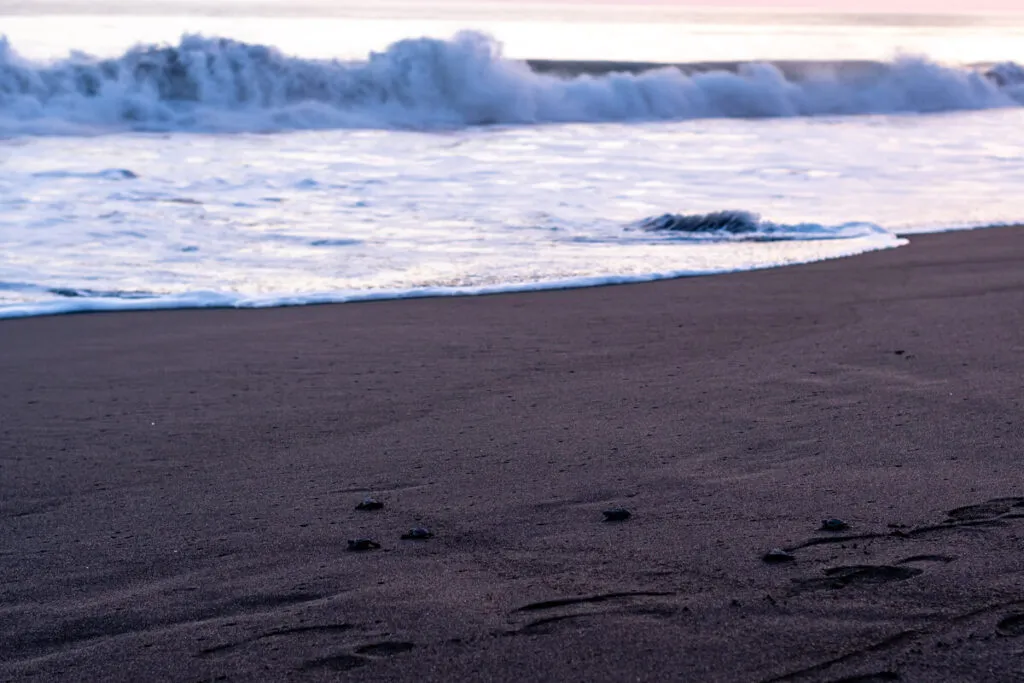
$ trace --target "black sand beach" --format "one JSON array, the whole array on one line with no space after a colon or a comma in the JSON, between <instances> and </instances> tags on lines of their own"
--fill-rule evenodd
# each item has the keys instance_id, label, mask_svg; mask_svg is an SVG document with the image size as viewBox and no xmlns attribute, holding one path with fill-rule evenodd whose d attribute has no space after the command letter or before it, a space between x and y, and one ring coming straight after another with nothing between
<instances>
[{"instance_id":1,"label":"black sand beach","mask_svg":"<svg viewBox=\"0 0 1024 683\"><path fill-rule=\"evenodd\" d=\"M0 680L382 680L1020 681L1024 651L1024 476L1024 336L1024 230L1003 228L915 237L907 247L840 260L751 273L569 291L258 310L211 310L79 315L0 321ZM620 504L634 512L628 522L604 523L601 511ZM348 552L346 540L366 536L381 542L380 550ZM791 551L794 561L769 565L761 556L774 546ZM414 525L437 534L424 542L398 539ZM369 494L385 502L383 511L353 510ZM851 524L846 532L817 531L830 516Z\"/></svg>"}]
</instances>

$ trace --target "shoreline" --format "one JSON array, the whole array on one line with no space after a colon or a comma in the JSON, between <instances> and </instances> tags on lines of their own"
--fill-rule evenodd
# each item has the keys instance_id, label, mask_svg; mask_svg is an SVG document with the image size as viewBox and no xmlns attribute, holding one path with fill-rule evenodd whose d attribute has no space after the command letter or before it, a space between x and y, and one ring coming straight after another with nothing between
<instances>
[{"instance_id":1,"label":"shoreline","mask_svg":"<svg viewBox=\"0 0 1024 683\"><path fill-rule=\"evenodd\" d=\"M894 236L905 243L879 246L852 254L844 254L807 261L751 267L741 270L727 270L707 272L674 271L639 275L610 275L579 277L568 280L558 280L502 285L451 288L443 287L393 291L368 291L363 294L347 296L339 294L288 294L273 298L270 303L264 300L241 299L233 303L208 303L199 301L214 294L220 300L228 300L228 295L217 293L186 293L173 300L161 299L72 296L23 306L46 308L46 312L23 312L24 307L6 313L0 308L0 321L42 317L97 313L120 313L154 311L193 310L258 310L326 305L356 304L373 302L496 296L507 294L523 294L587 289L705 277L710 277L793 267L823 261L852 258L876 251L905 247L909 241L906 237ZM62 309L61 305L70 305L73 301L81 307L76 309ZM303 297L307 299L296 303L292 302Z\"/></svg>"},{"instance_id":2,"label":"shoreline","mask_svg":"<svg viewBox=\"0 0 1024 683\"><path fill-rule=\"evenodd\" d=\"M442 288L418 290L414 292L370 292L349 297L327 293L303 295L293 294L276 297L281 303L252 302L216 303L200 302L201 293L184 294L180 297L189 303L165 300L125 299L110 297L95 298L79 295L22 306L46 308L46 312L21 312L23 308L6 312L0 309L0 321L42 317L99 313L186 310L251 310L408 300L463 297L484 297L497 295L586 289L703 277L711 277L807 265L818 261L793 263L714 272L618 276L614 275L582 277L567 281L546 281L508 286L502 285L482 286L474 290L470 288ZM854 258L876 251L906 247L911 239L923 235L1023 227L1013 224L946 228L928 232L891 233L905 243L888 246L882 246L853 254L828 257L819 261ZM78 302L83 308L62 310L61 303ZM304 296L309 300L296 303L290 301ZM228 295L216 294L226 299Z\"/></svg>"},{"instance_id":3,"label":"shoreline","mask_svg":"<svg viewBox=\"0 0 1024 683\"><path fill-rule=\"evenodd\" d=\"M1018 537L1024 524L1024 490L1019 477L1024 310L1024 229L1008 227L915 236L907 247L782 268L607 287L250 310L210 309L0 319L0 415L2 587L6 618L0 626L0 678L140 680L278 679L443 680L826 680L873 675L908 681L1012 679L1024 616ZM620 504L634 512L626 523L603 523L601 511ZM380 541L381 550L348 553L345 541L364 536ZM773 566L760 559L772 547L788 548L796 560ZM817 527L830 516L849 522L850 532L831 536ZM428 542L399 540L414 525L436 532ZM386 502L379 513L352 509L367 494Z\"/></svg>"}]
</instances>

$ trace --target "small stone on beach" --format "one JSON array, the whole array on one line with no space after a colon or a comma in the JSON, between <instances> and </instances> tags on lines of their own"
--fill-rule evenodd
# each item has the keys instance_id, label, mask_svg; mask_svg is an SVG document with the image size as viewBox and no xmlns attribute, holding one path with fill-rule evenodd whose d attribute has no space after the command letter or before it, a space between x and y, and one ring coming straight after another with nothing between
<instances>
[{"instance_id":1,"label":"small stone on beach","mask_svg":"<svg viewBox=\"0 0 1024 683\"><path fill-rule=\"evenodd\" d=\"M348 543L348 551L365 551L378 549L382 546L375 541L367 538L359 538L361 539L349 540Z\"/></svg>"},{"instance_id":2,"label":"small stone on beach","mask_svg":"<svg viewBox=\"0 0 1024 683\"><path fill-rule=\"evenodd\" d=\"M618 507L603 511L604 521L609 522L614 522L625 521L631 517L630 511L624 508Z\"/></svg>"},{"instance_id":3,"label":"small stone on beach","mask_svg":"<svg viewBox=\"0 0 1024 683\"><path fill-rule=\"evenodd\" d=\"M384 506L383 502L371 497L366 498L357 505L355 509L363 511L373 511L382 509Z\"/></svg>"},{"instance_id":4,"label":"small stone on beach","mask_svg":"<svg viewBox=\"0 0 1024 683\"><path fill-rule=\"evenodd\" d=\"M793 554L779 548L773 548L765 554L762 558L764 562L774 564L794 561L795 557Z\"/></svg>"}]
</instances>

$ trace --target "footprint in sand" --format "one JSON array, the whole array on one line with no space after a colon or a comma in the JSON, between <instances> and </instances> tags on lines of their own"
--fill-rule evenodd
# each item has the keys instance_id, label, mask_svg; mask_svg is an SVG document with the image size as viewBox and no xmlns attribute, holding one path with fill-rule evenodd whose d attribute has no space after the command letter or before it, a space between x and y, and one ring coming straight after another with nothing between
<instances>
[{"instance_id":1,"label":"footprint in sand","mask_svg":"<svg viewBox=\"0 0 1024 683\"><path fill-rule=\"evenodd\" d=\"M410 651L416 647L412 642L381 642L362 646L356 649L356 653L366 655L381 657L387 657L392 656Z\"/></svg>"},{"instance_id":2,"label":"footprint in sand","mask_svg":"<svg viewBox=\"0 0 1024 683\"><path fill-rule=\"evenodd\" d=\"M944 531L961 526L996 525L1004 526L1009 524L1008 520L1024 516L1024 497L1007 497L993 499L977 504L958 507L948 511L946 520L939 524L914 528L896 533L870 533L814 538L785 550L791 551L816 545L843 543L858 540L905 538ZM873 585L908 580L923 573L922 569L912 565L926 563L949 563L958 559L951 556L934 554L910 556L892 565L857 565L833 567L825 570L825 576L795 580L797 592L824 589L841 589L848 586ZM1009 625L1000 622L999 633L1009 632L1018 629L1024 634L1024 616L1020 620Z\"/></svg>"},{"instance_id":3,"label":"footprint in sand","mask_svg":"<svg viewBox=\"0 0 1024 683\"><path fill-rule=\"evenodd\" d=\"M1002 636L1013 637L1024 636L1024 613L1016 613L1008 616L999 621L996 627L997 633Z\"/></svg>"},{"instance_id":4,"label":"footprint in sand","mask_svg":"<svg viewBox=\"0 0 1024 683\"><path fill-rule=\"evenodd\" d=\"M199 657L219 656L246 646L252 645L268 639L288 637L301 635L308 638L313 635L332 635L346 632L354 628L353 624L340 623L336 624L315 625L275 629L242 640L224 643L202 649L195 655Z\"/></svg>"},{"instance_id":5,"label":"footprint in sand","mask_svg":"<svg viewBox=\"0 0 1024 683\"><path fill-rule=\"evenodd\" d=\"M922 574L923 570L913 567L885 565L856 565L829 568L825 570L825 576L806 579L795 579L798 590L841 589L848 586L867 585L874 585L906 580Z\"/></svg>"},{"instance_id":6,"label":"footprint in sand","mask_svg":"<svg viewBox=\"0 0 1024 683\"><path fill-rule=\"evenodd\" d=\"M597 603L615 600L648 597L661 597L673 595L673 593L660 591L632 591L630 592L619 592L580 597L556 599L532 603L528 604L517 609L517 612L537 611L570 606Z\"/></svg>"},{"instance_id":7,"label":"footprint in sand","mask_svg":"<svg viewBox=\"0 0 1024 683\"><path fill-rule=\"evenodd\" d=\"M781 548L784 553L790 553L814 546L825 545L838 545L859 541L893 539L903 539L945 532L966 527L1004 527L1009 525L1013 519L1024 518L1024 497L1006 497L993 499L982 503L955 508L947 512L947 518L939 523L909 528L905 525L889 525L897 529L885 532L879 531L849 534L845 533L823 536L816 536L799 543Z\"/></svg>"},{"instance_id":8,"label":"footprint in sand","mask_svg":"<svg viewBox=\"0 0 1024 683\"><path fill-rule=\"evenodd\" d=\"M898 681L902 679L898 673L891 671L884 671L880 672L841 678L830 681L830 683L881 683L887 681Z\"/></svg>"},{"instance_id":9,"label":"footprint in sand","mask_svg":"<svg viewBox=\"0 0 1024 683\"><path fill-rule=\"evenodd\" d=\"M901 560L896 564L931 563L949 563L955 561L958 557L945 555L931 554L914 555Z\"/></svg>"},{"instance_id":10,"label":"footprint in sand","mask_svg":"<svg viewBox=\"0 0 1024 683\"><path fill-rule=\"evenodd\" d=\"M991 519L996 518L1009 513L1014 506L1013 501L1021 499L998 499L979 504L965 506L956 508L947 512L948 519L956 521L969 521Z\"/></svg>"},{"instance_id":11,"label":"footprint in sand","mask_svg":"<svg viewBox=\"0 0 1024 683\"><path fill-rule=\"evenodd\" d=\"M325 669L333 671L346 671L371 664L375 658L389 657L408 652L415 648L415 644L409 642L391 641L368 644L357 648L354 653L341 653L309 660L303 663L299 670Z\"/></svg>"},{"instance_id":12,"label":"footprint in sand","mask_svg":"<svg viewBox=\"0 0 1024 683\"><path fill-rule=\"evenodd\" d=\"M653 605L649 604L650 598L663 598L676 595L675 593L660 591L632 591L610 593L587 596L554 599L527 604L512 611L515 616L526 613L543 613L552 610L574 609L583 608L596 604L609 602L614 604L607 611L576 611L565 614L554 614L529 621L513 631L504 632L499 635L536 635L548 633L553 625L618 615L631 615L636 617L659 618L675 613L676 608L659 601Z\"/></svg>"},{"instance_id":13,"label":"footprint in sand","mask_svg":"<svg viewBox=\"0 0 1024 683\"><path fill-rule=\"evenodd\" d=\"M307 661L302 665L301 670L327 669L333 671L348 671L368 664L370 662L366 658L348 654L340 654L315 659Z\"/></svg>"}]
</instances>

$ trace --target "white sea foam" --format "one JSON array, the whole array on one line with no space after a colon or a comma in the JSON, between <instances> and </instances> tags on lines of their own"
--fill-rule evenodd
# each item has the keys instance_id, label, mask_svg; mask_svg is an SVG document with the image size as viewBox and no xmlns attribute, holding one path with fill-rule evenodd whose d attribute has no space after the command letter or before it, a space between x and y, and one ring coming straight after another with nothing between
<instances>
[{"instance_id":1,"label":"white sea foam","mask_svg":"<svg viewBox=\"0 0 1024 683\"><path fill-rule=\"evenodd\" d=\"M447 41L429 38L402 40L358 63L289 57L269 46L188 34L175 46L138 46L118 58L100 59L79 53L52 63L24 60L7 40L0 40L0 135L61 135L131 130L231 132L337 128L432 129L482 125L815 116L938 112L1022 106L1024 99L1022 68L1009 62L984 73L974 69L943 66L921 58L901 58L877 68L853 71L823 66L791 79L770 63L739 64L735 70L685 74L677 68L663 68L639 74L619 73L566 77L532 72L525 63L503 58L500 44L482 33L464 32Z\"/></svg>"},{"instance_id":2,"label":"white sea foam","mask_svg":"<svg viewBox=\"0 0 1024 683\"><path fill-rule=\"evenodd\" d=\"M198 291L175 294L149 294L137 292L106 292L99 296L92 292L48 290L49 298L29 302L4 303L0 299L0 319L76 313L151 310L219 308L257 308L434 297L479 295L589 287L643 282L692 276L711 275L799 264L859 254L904 245L907 240L890 235L879 229L874 238L851 239L838 246L793 252L789 255L776 254L774 259L690 269L659 271L644 271L588 276L562 277L550 275L526 282L511 280L495 284L465 284L458 286L421 286L399 289L342 289L324 292L282 293L256 296L241 293ZM38 286L27 286L23 290L41 291Z\"/></svg>"}]
</instances>

